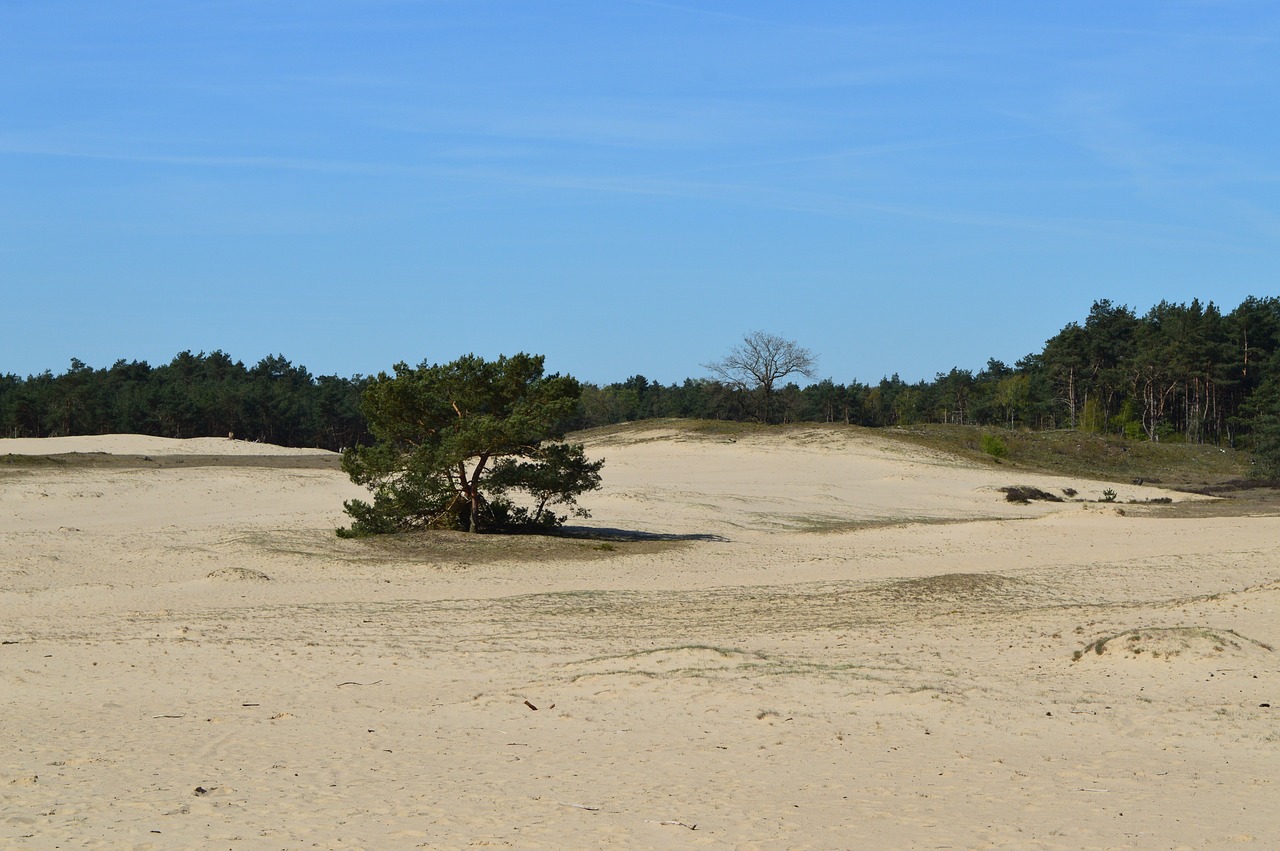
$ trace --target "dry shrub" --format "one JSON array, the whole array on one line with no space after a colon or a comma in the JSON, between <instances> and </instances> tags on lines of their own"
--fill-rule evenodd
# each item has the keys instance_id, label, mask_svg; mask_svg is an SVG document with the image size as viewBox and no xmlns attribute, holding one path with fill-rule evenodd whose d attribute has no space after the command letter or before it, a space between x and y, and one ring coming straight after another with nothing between
<instances>
[{"instance_id":1,"label":"dry shrub","mask_svg":"<svg viewBox=\"0 0 1280 851\"><path fill-rule=\"evenodd\" d=\"M1022 504L1028 504L1034 500L1053 502L1064 502L1061 497L1032 486L1009 486L998 489L1005 494L1007 502Z\"/></svg>"}]
</instances>

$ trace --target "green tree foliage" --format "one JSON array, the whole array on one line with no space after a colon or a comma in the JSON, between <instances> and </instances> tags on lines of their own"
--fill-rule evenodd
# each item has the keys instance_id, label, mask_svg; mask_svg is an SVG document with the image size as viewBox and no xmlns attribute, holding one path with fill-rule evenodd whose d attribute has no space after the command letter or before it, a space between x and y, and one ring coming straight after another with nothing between
<instances>
[{"instance_id":1,"label":"green tree foliage","mask_svg":"<svg viewBox=\"0 0 1280 851\"><path fill-rule=\"evenodd\" d=\"M351 500L345 505L354 522L339 533L345 536L383 533L428 527L470 530L554 527L568 519L551 511L553 506L566 506L582 517L586 512L576 507L576 497L599 486L602 461L587 461L582 446L559 442L577 411L582 388L573 377L544 374L543 357L523 354L487 361L472 354L443 365L394 365L394 376L382 373L367 382L361 407L377 442L345 451L342 465L353 481L371 489L374 501ZM533 504L520 506L510 497L522 491Z\"/></svg>"},{"instance_id":2,"label":"green tree foliage","mask_svg":"<svg viewBox=\"0 0 1280 851\"><path fill-rule=\"evenodd\" d=\"M895 374L871 385L826 379L801 387L785 382L787 340L762 334L752 350L752 334L736 352L751 364L753 351L763 354L761 374L731 373L665 385L639 374L609 385L584 385L571 424L576 429L658 417L789 422L838 422L875 427L941 422L1034 429L1075 428L1137 440L1172 440L1241 446L1265 453L1273 381L1280 368L1280 297L1248 298L1227 314L1211 303L1159 303L1143 314L1105 300L1096 301L1082 321L1069 323L1043 346L1010 366L993 359L977 372L956 367L927 381L908 383ZM64 374L0 375L0 436L31 436L131 432L172 437L225 436L229 431L244 439L336 449L372 442L359 399L371 379L313 375L277 354L249 367L221 352L187 352L160 366L122 359L107 369L95 369L76 359ZM800 364L813 356L796 346Z\"/></svg>"},{"instance_id":3,"label":"green tree foliage","mask_svg":"<svg viewBox=\"0 0 1280 851\"><path fill-rule=\"evenodd\" d=\"M1243 406L1243 417L1249 425L1249 445L1253 458L1253 475L1270 479L1280 478L1280 376L1276 371L1280 366L1280 350L1261 363L1255 362L1255 366L1263 366L1268 375Z\"/></svg>"},{"instance_id":4,"label":"green tree foliage","mask_svg":"<svg viewBox=\"0 0 1280 851\"><path fill-rule=\"evenodd\" d=\"M154 368L145 362L118 360L108 369L94 369L75 358L66 373L55 376L49 371L22 380L12 375L0 376L0 436L39 437L80 434L133 433L179 438L236 436L242 439L338 450L368 436L358 403L365 379L330 376L312 377L304 367L291 365L283 356L270 356L251 369L219 350L209 354L184 351L168 363Z\"/></svg>"},{"instance_id":5,"label":"green tree foliage","mask_svg":"<svg viewBox=\"0 0 1280 851\"><path fill-rule=\"evenodd\" d=\"M953 422L961 424L968 424L974 422L969 416L975 391L975 380L971 371L954 368L947 374L938 373L935 383L937 391L936 419L942 422Z\"/></svg>"},{"instance_id":6,"label":"green tree foliage","mask_svg":"<svg viewBox=\"0 0 1280 851\"><path fill-rule=\"evenodd\" d=\"M992 402L997 408L1006 422L1007 427L1012 429L1016 421L1024 421L1031 397L1031 380L1028 374L1009 374L997 380L992 397Z\"/></svg>"}]
</instances>

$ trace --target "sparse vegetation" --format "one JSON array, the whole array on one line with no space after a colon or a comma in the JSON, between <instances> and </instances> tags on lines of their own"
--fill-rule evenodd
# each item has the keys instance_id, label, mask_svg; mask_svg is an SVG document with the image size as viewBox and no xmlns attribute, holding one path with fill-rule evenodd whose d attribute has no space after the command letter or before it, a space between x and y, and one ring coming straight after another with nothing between
<instances>
[{"instance_id":1,"label":"sparse vegetation","mask_svg":"<svg viewBox=\"0 0 1280 851\"><path fill-rule=\"evenodd\" d=\"M1218 446L1138 441L1071 430L1009 431L1002 436L1009 449L1009 468L1067 476L1130 482L1140 478L1147 483L1188 490L1245 478L1249 470L1249 457L1244 453ZM876 430L876 435L975 461L982 461L986 457L980 446L982 429L972 426L932 424Z\"/></svg>"},{"instance_id":2,"label":"sparse vegetation","mask_svg":"<svg viewBox=\"0 0 1280 851\"><path fill-rule=\"evenodd\" d=\"M329 534L278 531L249 534L236 539L271 552L315 560L359 564L403 564L434 565L442 569L509 561L530 564L553 561L590 561L640 554L668 553L690 545L690 541L672 537L611 535L607 533L592 535L574 530L555 535L476 535L450 530L432 530L428 532L399 533L344 540Z\"/></svg>"},{"instance_id":3,"label":"sparse vegetation","mask_svg":"<svg viewBox=\"0 0 1280 851\"><path fill-rule=\"evenodd\" d=\"M985 518L978 517L974 518L935 517L918 515L905 515L888 517L852 518L808 515L810 516L786 516L785 527L816 534L838 534L877 528L886 528L902 526L926 526L947 525L983 522Z\"/></svg>"},{"instance_id":4,"label":"sparse vegetation","mask_svg":"<svg viewBox=\"0 0 1280 851\"><path fill-rule=\"evenodd\" d=\"M1171 658L1193 651L1201 652L1222 653L1228 650L1242 651L1249 649L1271 652L1275 649L1270 645L1241 635L1233 630L1201 627L1175 627L1171 628L1137 628L1099 638L1073 653L1073 661L1079 661L1091 653L1097 656L1105 655L1113 644L1120 643L1124 651L1135 656L1149 653L1152 658Z\"/></svg>"}]
</instances>

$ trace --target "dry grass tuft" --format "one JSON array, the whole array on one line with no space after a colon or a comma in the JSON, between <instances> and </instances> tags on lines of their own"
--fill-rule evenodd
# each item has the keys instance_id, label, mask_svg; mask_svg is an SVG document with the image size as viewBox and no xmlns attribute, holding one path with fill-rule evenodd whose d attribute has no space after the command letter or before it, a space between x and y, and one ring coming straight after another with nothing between
<instances>
[{"instance_id":1,"label":"dry grass tuft","mask_svg":"<svg viewBox=\"0 0 1280 851\"><path fill-rule=\"evenodd\" d=\"M1136 628L1097 639L1073 654L1073 661L1078 661L1090 655L1101 656L1110 652L1131 657L1146 655L1154 659L1170 659L1185 655L1200 658L1212 658L1225 654L1240 655L1274 651L1272 646L1241 635L1233 630L1202 627L1173 627L1169 628Z\"/></svg>"},{"instance_id":2,"label":"dry grass tuft","mask_svg":"<svg viewBox=\"0 0 1280 851\"><path fill-rule=\"evenodd\" d=\"M883 592L887 597L917 601L980 597L984 598L1006 596L1012 593L1023 593L1028 583L1021 580L990 573L953 573L896 581L885 586Z\"/></svg>"}]
</instances>

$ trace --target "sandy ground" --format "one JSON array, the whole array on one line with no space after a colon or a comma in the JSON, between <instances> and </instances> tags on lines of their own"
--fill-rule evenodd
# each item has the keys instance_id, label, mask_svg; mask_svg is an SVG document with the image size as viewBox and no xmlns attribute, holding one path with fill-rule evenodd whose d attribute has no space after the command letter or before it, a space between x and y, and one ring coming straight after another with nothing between
<instances>
[{"instance_id":1,"label":"sandy ground","mask_svg":"<svg viewBox=\"0 0 1280 851\"><path fill-rule=\"evenodd\" d=\"M344 499L362 495L340 472L286 449L223 440L167 441L131 436L0 442L4 454L236 457L237 464L167 465L0 464L0 846L19 848L1133 848L1280 847L1280 662L1280 517L1177 518L1157 507L1082 502L1009 504L995 488L1020 483L1097 500L1105 483L1017 475L893 445L868 432L819 430L737 440L640 429L589 443L589 454L606 457L605 489L587 499L597 537L569 540L436 537L426 541L337 540ZM1172 495L1152 488L1117 487L1120 502Z\"/></svg>"}]
</instances>

